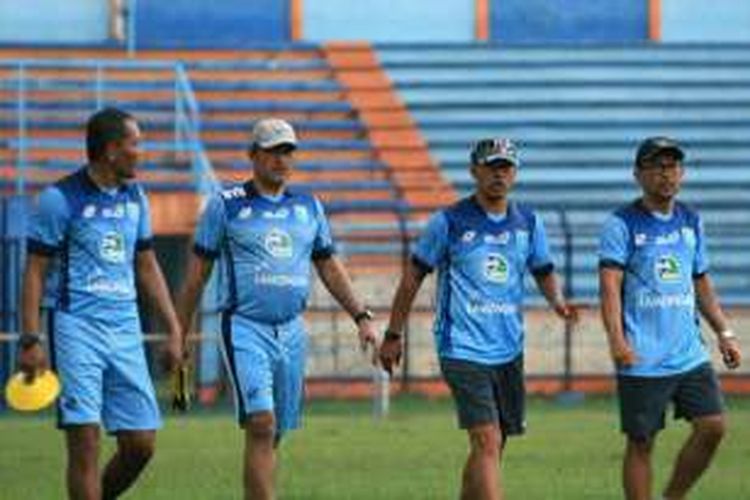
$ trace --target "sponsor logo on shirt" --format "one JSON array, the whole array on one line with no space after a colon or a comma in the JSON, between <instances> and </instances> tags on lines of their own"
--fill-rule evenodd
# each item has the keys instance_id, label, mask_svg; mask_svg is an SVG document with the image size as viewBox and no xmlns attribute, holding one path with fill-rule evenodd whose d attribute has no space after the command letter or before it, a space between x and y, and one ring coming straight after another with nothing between
<instances>
[{"instance_id":1,"label":"sponsor logo on shirt","mask_svg":"<svg viewBox=\"0 0 750 500\"><path fill-rule=\"evenodd\" d=\"M484 235L484 242L487 244L501 245L505 245L509 242L510 238L510 233L506 231L495 235L490 234Z\"/></svg>"},{"instance_id":2,"label":"sponsor logo on shirt","mask_svg":"<svg viewBox=\"0 0 750 500\"><path fill-rule=\"evenodd\" d=\"M681 307L690 308L694 307L695 301L694 295L690 293L680 294L660 294L642 293L638 295L638 306L642 308L666 308Z\"/></svg>"},{"instance_id":3,"label":"sponsor logo on shirt","mask_svg":"<svg viewBox=\"0 0 750 500\"><path fill-rule=\"evenodd\" d=\"M262 212L262 217L266 219L286 219L289 215L289 210L286 208L282 208L277 210L267 210Z\"/></svg>"},{"instance_id":4,"label":"sponsor logo on shirt","mask_svg":"<svg viewBox=\"0 0 750 500\"><path fill-rule=\"evenodd\" d=\"M509 315L516 314L518 310L516 304L497 302L475 302L467 303L467 312L470 314L494 314Z\"/></svg>"},{"instance_id":5,"label":"sponsor logo on shirt","mask_svg":"<svg viewBox=\"0 0 750 500\"><path fill-rule=\"evenodd\" d=\"M122 280L111 280L104 276L99 274L89 277L86 290L90 293L113 296L129 296L131 289L127 282Z\"/></svg>"},{"instance_id":6,"label":"sponsor logo on shirt","mask_svg":"<svg viewBox=\"0 0 750 500\"><path fill-rule=\"evenodd\" d=\"M476 236L476 232L474 231L467 231L465 232L464 232L461 238L462 242L467 243L471 243L469 242L473 241Z\"/></svg>"},{"instance_id":7,"label":"sponsor logo on shirt","mask_svg":"<svg viewBox=\"0 0 750 500\"><path fill-rule=\"evenodd\" d=\"M102 217L106 218L121 219L125 217L125 206L120 203L112 207L106 207L101 210Z\"/></svg>"},{"instance_id":8,"label":"sponsor logo on shirt","mask_svg":"<svg viewBox=\"0 0 750 500\"><path fill-rule=\"evenodd\" d=\"M278 259L288 259L292 257L293 251L293 245L291 236L286 232L278 228L274 228L266 234L264 241L264 245L269 254Z\"/></svg>"},{"instance_id":9,"label":"sponsor logo on shirt","mask_svg":"<svg viewBox=\"0 0 750 500\"><path fill-rule=\"evenodd\" d=\"M83 209L82 214L83 218L87 219L92 218L96 215L96 206L91 204L89 204Z\"/></svg>"},{"instance_id":10,"label":"sponsor logo on shirt","mask_svg":"<svg viewBox=\"0 0 750 500\"><path fill-rule=\"evenodd\" d=\"M261 274L256 274L254 280L255 284L260 285L283 287L307 287L307 280L305 276L284 274L269 274L263 273Z\"/></svg>"},{"instance_id":11,"label":"sponsor logo on shirt","mask_svg":"<svg viewBox=\"0 0 750 500\"><path fill-rule=\"evenodd\" d=\"M252 214L252 207L247 206L241 209L238 214L238 218L242 220L244 220L250 218Z\"/></svg>"},{"instance_id":12,"label":"sponsor logo on shirt","mask_svg":"<svg viewBox=\"0 0 750 500\"><path fill-rule=\"evenodd\" d=\"M239 186L233 188L222 191L221 195L224 199L228 200L245 196L245 191L243 187Z\"/></svg>"},{"instance_id":13,"label":"sponsor logo on shirt","mask_svg":"<svg viewBox=\"0 0 750 500\"><path fill-rule=\"evenodd\" d=\"M124 263L126 259L125 242L124 238L121 234L114 232L108 232L103 237L100 243L99 249L101 258L107 262L119 264Z\"/></svg>"},{"instance_id":14,"label":"sponsor logo on shirt","mask_svg":"<svg viewBox=\"0 0 750 500\"><path fill-rule=\"evenodd\" d=\"M680 263L675 255L667 254L657 258L655 265L655 272L658 279L663 282L673 282L679 280L681 276Z\"/></svg>"},{"instance_id":15,"label":"sponsor logo on shirt","mask_svg":"<svg viewBox=\"0 0 750 500\"><path fill-rule=\"evenodd\" d=\"M673 232L662 235L657 236L655 239L655 245L669 245L677 243L680 241L680 231L673 231Z\"/></svg>"},{"instance_id":16,"label":"sponsor logo on shirt","mask_svg":"<svg viewBox=\"0 0 750 500\"><path fill-rule=\"evenodd\" d=\"M509 265L503 254L492 253L494 254L488 254L484 263L484 275L487 280L496 283L503 283L507 282L509 274Z\"/></svg>"},{"instance_id":17,"label":"sponsor logo on shirt","mask_svg":"<svg viewBox=\"0 0 750 500\"><path fill-rule=\"evenodd\" d=\"M634 242L635 246L642 246L646 243L647 239L647 235L644 233L636 233L634 237Z\"/></svg>"}]
</instances>

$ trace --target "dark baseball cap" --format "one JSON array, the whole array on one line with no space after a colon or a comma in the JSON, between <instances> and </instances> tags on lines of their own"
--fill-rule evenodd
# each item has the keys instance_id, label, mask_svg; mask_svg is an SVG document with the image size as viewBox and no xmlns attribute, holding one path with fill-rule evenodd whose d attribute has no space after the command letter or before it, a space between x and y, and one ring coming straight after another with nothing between
<instances>
[{"instance_id":1,"label":"dark baseball cap","mask_svg":"<svg viewBox=\"0 0 750 500\"><path fill-rule=\"evenodd\" d=\"M473 145L471 153L471 161L473 165L488 165L499 164L502 162L506 162L518 167L520 164L518 149L511 140L503 138L489 138L479 140Z\"/></svg>"},{"instance_id":2,"label":"dark baseball cap","mask_svg":"<svg viewBox=\"0 0 750 500\"><path fill-rule=\"evenodd\" d=\"M641 165L643 161L652 158L658 154L665 152L672 152L679 161L683 160L685 155L683 150L676 140L662 136L657 136L655 137L650 137L642 141L639 146L636 155L635 161L636 165Z\"/></svg>"}]
</instances>

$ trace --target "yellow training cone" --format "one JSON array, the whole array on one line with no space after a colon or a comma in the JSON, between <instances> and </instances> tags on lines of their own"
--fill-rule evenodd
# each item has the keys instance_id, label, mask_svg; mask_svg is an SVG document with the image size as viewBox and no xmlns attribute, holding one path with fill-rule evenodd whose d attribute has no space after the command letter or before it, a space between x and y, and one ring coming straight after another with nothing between
<instances>
[{"instance_id":1,"label":"yellow training cone","mask_svg":"<svg viewBox=\"0 0 750 500\"><path fill-rule=\"evenodd\" d=\"M26 381L26 375L21 372L17 373L10 378L5 388L5 397L7 402L10 407L18 411L32 412L40 410L48 406L54 402L60 391L60 383L56 375L50 370L45 370L35 377L30 383Z\"/></svg>"}]
</instances>

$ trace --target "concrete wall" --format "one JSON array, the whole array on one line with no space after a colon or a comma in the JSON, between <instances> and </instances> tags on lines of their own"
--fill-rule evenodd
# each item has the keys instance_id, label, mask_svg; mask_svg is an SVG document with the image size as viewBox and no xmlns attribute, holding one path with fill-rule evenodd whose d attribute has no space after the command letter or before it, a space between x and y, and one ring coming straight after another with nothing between
<instances>
[{"instance_id":1,"label":"concrete wall","mask_svg":"<svg viewBox=\"0 0 750 500\"><path fill-rule=\"evenodd\" d=\"M108 36L109 1L103 0L0 0L0 43L96 43L106 41Z\"/></svg>"},{"instance_id":2,"label":"concrete wall","mask_svg":"<svg viewBox=\"0 0 750 500\"><path fill-rule=\"evenodd\" d=\"M706 42L750 42L750 0L662 0L662 40L666 42L691 42L695 41Z\"/></svg>"},{"instance_id":3,"label":"concrete wall","mask_svg":"<svg viewBox=\"0 0 750 500\"><path fill-rule=\"evenodd\" d=\"M368 2L345 0L303 0L302 36L305 40L320 41L329 39L344 40L367 40L377 42L445 41L472 41L474 37L474 0L379 0Z\"/></svg>"}]
</instances>

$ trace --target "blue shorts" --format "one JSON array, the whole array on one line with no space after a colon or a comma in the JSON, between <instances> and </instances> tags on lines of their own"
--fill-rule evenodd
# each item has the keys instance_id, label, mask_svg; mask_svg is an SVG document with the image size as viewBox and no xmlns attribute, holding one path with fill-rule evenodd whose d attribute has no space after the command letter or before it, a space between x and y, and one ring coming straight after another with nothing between
<instances>
[{"instance_id":1,"label":"blue shorts","mask_svg":"<svg viewBox=\"0 0 750 500\"><path fill-rule=\"evenodd\" d=\"M58 427L82 424L102 424L110 434L123 430L153 430L161 427L161 418L146 361L140 322L137 316L124 321L122 317L112 320L78 316L60 311L50 311L48 315L48 331L50 338L50 354L52 366L60 377L62 385L61 394L57 402Z\"/></svg>"},{"instance_id":2,"label":"blue shorts","mask_svg":"<svg viewBox=\"0 0 750 500\"><path fill-rule=\"evenodd\" d=\"M273 412L276 420L277 439L286 431L299 427L304 391L304 379L307 337L301 317L285 323L273 324L255 322L237 314L225 313L222 318L222 338L223 350L234 389L238 420L242 426L250 415L262 412Z\"/></svg>"}]
</instances>

